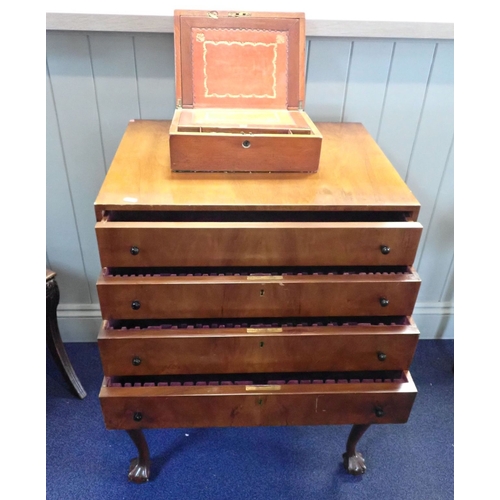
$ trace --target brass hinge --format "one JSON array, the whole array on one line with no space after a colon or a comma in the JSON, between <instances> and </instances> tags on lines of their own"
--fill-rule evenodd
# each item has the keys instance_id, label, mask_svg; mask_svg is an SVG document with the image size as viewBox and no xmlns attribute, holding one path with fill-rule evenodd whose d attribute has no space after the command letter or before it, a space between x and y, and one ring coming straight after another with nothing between
<instances>
[{"instance_id":1,"label":"brass hinge","mask_svg":"<svg viewBox=\"0 0 500 500\"><path fill-rule=\"evenodd\" d=\"M228 17L247 17L252 15L251 13L247 12L229 12L228 15Z\"/></svg>"},{"instance_id":2,"label":"brass hinge","mask_svg":"<svg viewBox=\"0 0 500 500\"><path fill-rule=\"evenodd\" d=\"M298 105L298 109L301 111L305 110L304 109L303 101L301 100L300 100Z\"/></svg>"},{"instance_id":3,"label":"brass hinge","mask_svg":"<svg viewBox=\"0 0 500 500\"><path fill-rule=\"evenodd\" d=\"M177 107L177 109L182 108L182 101L181 99L177 99L176 109Z\"/></svg>"}]
</instances>

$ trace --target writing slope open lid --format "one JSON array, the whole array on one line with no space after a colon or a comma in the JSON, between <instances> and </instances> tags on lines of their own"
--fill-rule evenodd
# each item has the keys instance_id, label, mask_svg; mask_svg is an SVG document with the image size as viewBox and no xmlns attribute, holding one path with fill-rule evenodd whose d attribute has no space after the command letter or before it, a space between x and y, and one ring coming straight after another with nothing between
<instances>
[{"instance_id":1,"label":"writing slope open lid","mask_svg":"<svg viewBox=\"0 0 500 500\"><path fill-rule=\"evenodd\" d=\"M249 108L272 109L303 109L305 86L304 64L305 58L305 17L303 13L275 13L175 10L174 15L176 106L184 108Z\"/></svg>"}]
</instances>

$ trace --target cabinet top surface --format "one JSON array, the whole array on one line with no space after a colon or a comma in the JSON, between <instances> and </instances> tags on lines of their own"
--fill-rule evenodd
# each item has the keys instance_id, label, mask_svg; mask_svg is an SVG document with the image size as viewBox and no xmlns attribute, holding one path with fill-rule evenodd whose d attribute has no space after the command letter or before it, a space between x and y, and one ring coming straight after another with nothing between
<instances>
[{"instance_id":1,"label":"cabinet top surface","mask_svg":"<svg viewBox=\"0 0 500 500\"><path fill-rule=\"evenodd\" d=\"M174 173L170 171L169 134L170 121L137 120L129 122L95 202L96 213L105 210L352 210L400 210L418 212L419 203L390 162L361 123L317 123L323 137L319 172L308 174L286 173L265 174L229 173Z\"/></svg>"}]
</instances>

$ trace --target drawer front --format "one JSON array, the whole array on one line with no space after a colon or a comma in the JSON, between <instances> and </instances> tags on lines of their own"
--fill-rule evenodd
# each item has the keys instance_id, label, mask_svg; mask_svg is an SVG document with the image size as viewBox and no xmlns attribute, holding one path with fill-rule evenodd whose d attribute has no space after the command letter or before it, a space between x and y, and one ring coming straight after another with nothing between
<instances>
[{"instance_id":1,"label":"drawer front","mask_svg":"<svg viewBox=\"0 0 500 500\"><path fill-rule=\"evenodd\" d=\"M145 222L144 222L100 222L95 225L102 267L135 267L246 266L314 266L351 265L380 266L411 265L415 257L422 229L419 222L398 222L274 223ZM381 247L390 247L389 253L383 253Z\"/></svg>"},{"instance_id":2,"label":"drawer front","mask_svg":"<svg viewBox=\"0 0 500 500\"><path fill-rule=\"evenodd\" d=\"M106 376L99 396L107 429L219 427L250 426L311 425L390 423L402 423L407 422L417 391L408 371L401 380L384 382L314 383L305 384L237 385L177 386L107 387L112 382Z\"/></svg>"},{"instance_id":3,"label":"drawer front","mask_svg":"<svg viewBox=\"0 0 500 500\"><path fill-rule=\"evenodd\" d=\"M275 280L255 277L252 281L234 277L182 278L131 277L127 278L100 276L97 286L103 319L191 318L273 317L350 316L408 316L412 314L420 285L420 278L413 272L403 274L393 274L365 276L299 277L285 277Z\"/></svg>"},{"instance_id":4,"label":"drawer front","mask_svg":"<svg viewBox=\"0 0 500 500\"><path fill-rule=\"evenodd\" d=\"M406 325L388 326L293 327L264 328L196 329L164 329L158 328L112 330L105 321L97 339L105 376L116 376L230 373L298 372L319 371L404 370L409 368L418 341L419 333L413 322Z\"/></svg>"}]
</instances>

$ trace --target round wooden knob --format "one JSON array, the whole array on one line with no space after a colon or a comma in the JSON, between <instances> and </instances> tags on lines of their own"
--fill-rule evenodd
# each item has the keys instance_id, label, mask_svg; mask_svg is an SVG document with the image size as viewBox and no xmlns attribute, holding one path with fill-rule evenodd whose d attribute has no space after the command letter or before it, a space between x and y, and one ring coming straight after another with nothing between
<instances>
[{"instance_id":1,"label":"round wooden knob","mask_svg":"<svg viewBox=\"0 0 500 500\"><path fill-rule=\"evenodd\" d=\"M389 300L386 298L380 298L380 305L383 307L385 307L389 305Z\"/></svg>"},{"instance_id":2,"label":"round wooden knob","mask_svg":"<svg viewBox=\"0 0 500 500\"><path fill-rule=\"evenodd\" d=\"M136 246L132 246L130 249L130 253L134 256L138 254L139 252L139 248Z\"/></svg>"},{"instance_id":3,"label":"round wooden knob","mask_svg":"<svg viewBox=\"0 0 500 500\"><path fill-rule=\"evenodd\" d=\"M385 361L387 356L385 353L379 351L377 354L378 359L381 361Z\"/></svg>"},{"instance_id":4,"label":"round wooden knob","mask_svg":"<svg viewBox=\"0 0 500 500\"><path fill-rule=\"evenodd\" d=\"M138 357L134 357L132 361L132 364L135 366L139 366L141 363L141 359Z\"/></svg>"},{"instance_id":5,"label":"round wooden knob","mask_svg":"<svg viewBox=\"0 0 500 500\"><path fill-rule=\"evenodd\" d=\"M242 147L247 149L248 148L252 145L251 144L249 140L246 140L242 142Z\"/></svg>"},{"instance_id":6,"label":"round wooden knob","mask_svg":"<svg viewBox=\"0 0 500 500\"><path fill-rule=\"evenodd\" d=\"M133 416L134 421L138 421L137 422L141 421L143 417L141 412L135 412Z\"/></svg>"},{"instance_id":7,"label":"round wooden knob","mask_svg":"<svg viewBox=\"0 0 500 500\"><path fill-rule=\"evenodd\" d=\"M390 252L390 247L383 245L379 248L381 249L381 253L385 255L389 254Z\"/></svg>"},{"instance_id":8,"label":"round wooden knob","mask_svg":"<svg viewBox=\"0 0 500 500\"><path fill-rule=\"evenodd\" d=\"M375 407L374 411L376 416L377 417L379 418L384 416L385 414L385 413L381 407Z\"/></svg>"},{"instance_id":9,"label":"round wooden knob","mask_svg":"<svg viewBox=\"0 0 500 500\"><path fill-rule=\"evenodd\" d=\"M138 301L136 300L131 303L131 307L133 310L137 310L140 309L141 305L142 304Z\"/></svg>"}]
</instances>

